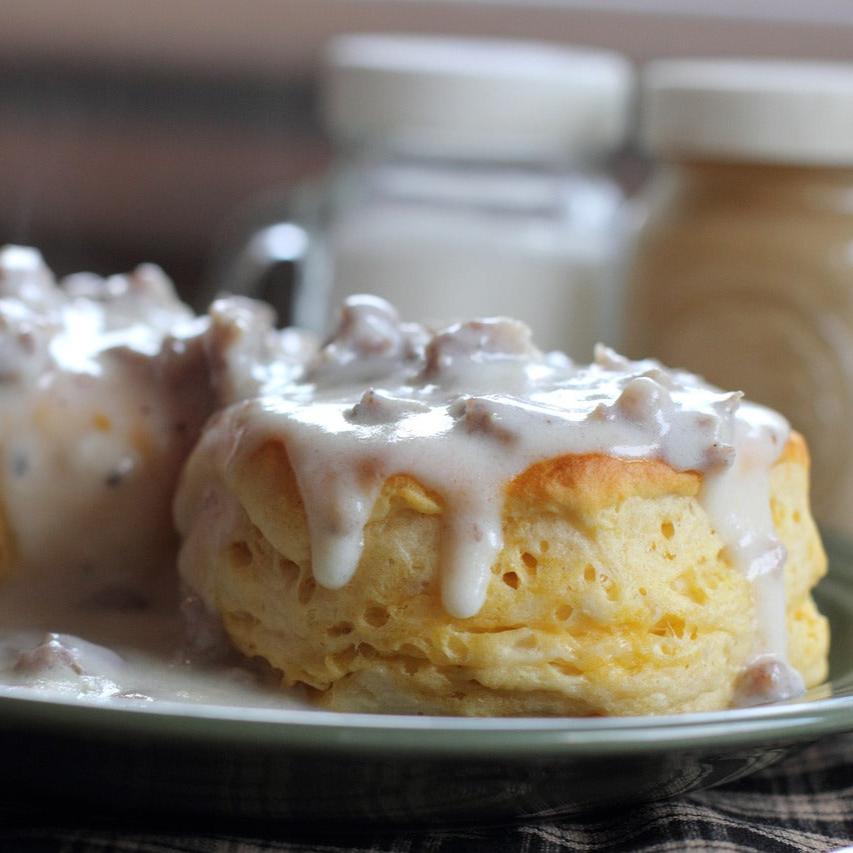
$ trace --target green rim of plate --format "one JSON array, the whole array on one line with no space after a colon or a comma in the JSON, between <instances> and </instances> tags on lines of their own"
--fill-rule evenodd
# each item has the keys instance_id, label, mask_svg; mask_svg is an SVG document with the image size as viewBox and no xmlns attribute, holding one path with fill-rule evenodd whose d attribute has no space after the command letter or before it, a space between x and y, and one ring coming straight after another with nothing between
<instances>
[{"instance_id":1,"label":"green rim of plate","mask_svg":"<svg viewBox=\"0 0 853 853\"><path fill-rule=\"evenodd\" d=\"M102 737L171 739L216 748L246 746L274 750L291 750L378 755L490 756L496 759L655 753L689 750L727 749L811 740L830 734L853 731L853 543L834 536L824 536L830 559L830 572L817 591L820 609L831 619L833 641L829 681L797 701L760 707L698 714L618 718L460 718L351 714L307 710L236 708L158 703L157 708L131 708L12 697L0 697L0 726L86 737L91 740Z\"/></svg>"}]
</instances>

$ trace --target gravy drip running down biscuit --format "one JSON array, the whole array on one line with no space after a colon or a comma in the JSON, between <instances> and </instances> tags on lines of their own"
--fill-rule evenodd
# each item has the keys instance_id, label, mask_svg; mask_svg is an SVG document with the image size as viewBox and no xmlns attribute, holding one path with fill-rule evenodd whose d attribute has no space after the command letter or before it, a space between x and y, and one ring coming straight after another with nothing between
<instances>
[{"instance_id":1,"label":"gravy drip running down biscuit","mask_svg":"<svg viewBox=\"0 0 853 853\"><path fill-rule=\"evenodd\" d=\"M561 457L604 456L624 461L659 460L678 472L695 472L702 477L698 499L724 546L725 559L748 580L755 603L755 640L734 693L736 704L751 704L794 697L804 690L803 678L788 662L784 567L787 554L771 518L770 473L789 441L790 429L783 416L710 386L692 374L665 368L655 361L630 361L601 346L592 365L576 365L559 353L543 354L532 344L527 326L509 319L485 319L458 324L434 334L417 325L401 322L392 306L374 297L355 297L346 302L338 332L310 363L303 378L281 394L248 399L223 412L209 427L184 476L175 510L184 539L181 573L215 611L218 605L214 567L242 510L230 490L246 462L271 442L281 442L296 479L310 537L310 568L317 585L338 591L351 582L362 559L366 527L386 483L398 474L408 476L437 497L443 506L438 570L442 605L451 619L464 620L477 616L484 604L504 542L504 508L507 486L538 463Z\"/></svg>"}]
</instances>

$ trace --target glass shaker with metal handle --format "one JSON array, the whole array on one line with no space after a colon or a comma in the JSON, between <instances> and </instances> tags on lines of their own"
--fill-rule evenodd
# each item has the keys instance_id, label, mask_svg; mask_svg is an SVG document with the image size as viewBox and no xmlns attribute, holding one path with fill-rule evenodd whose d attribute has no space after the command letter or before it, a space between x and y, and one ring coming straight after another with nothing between
<instances>
[{"instance_id":1,"label":"glass shaker with metal handle","mask_svg":"<svg viewBox=\"0 0 853 853\"><path fill-rule=\"evenodd\" d=\"M539 343L587 360L596 339L615 340L619 295L615 271L622 230L622 193L601 167L625 134L633 74L629 62L615 54L539 44L399 36L343 36L330 44L323 98L323 115L341 154L325 181L301 195L286 221L268 221L259 226L232 261L221 286L268 296L287 320L325 333L342 298L355 292L371 292L393 301L406 318L439 324L470 316L508 314L529 322Z\"/></svg>"}]
</instances>

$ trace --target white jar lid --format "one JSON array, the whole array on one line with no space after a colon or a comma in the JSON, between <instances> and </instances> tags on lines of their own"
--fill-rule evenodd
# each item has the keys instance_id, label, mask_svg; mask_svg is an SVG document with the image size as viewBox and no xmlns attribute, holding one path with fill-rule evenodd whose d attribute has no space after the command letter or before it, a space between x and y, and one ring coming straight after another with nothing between
<instances>
[{"instance_id":1,"label":"white jar lid","mask_svg":"<svg viewBox=\"0 0 853 853\"><path fill-rule=\"evenodd\" d=\"M625 136L633 76L631 64L617 53L561 47L540 43L379 34L340 36L331 42L327 55L328 68L323 103L326 122L335 136L349 142L379 142L422 153L436 152L483 157L588 157L618 146Z\"/></svg>"},{"instance_id":2,"label":"white jar lid","mask_svg":"<svg viewBox=\"0 0 853 853\"><path fill-rule=\"evenodd\" d=\"M853 165L853 65L772 60L706 60L663 60L651 63L644 72L642 132L645 144L653 152L661 155L811 165Z\"/></svg>"}]
</instances>

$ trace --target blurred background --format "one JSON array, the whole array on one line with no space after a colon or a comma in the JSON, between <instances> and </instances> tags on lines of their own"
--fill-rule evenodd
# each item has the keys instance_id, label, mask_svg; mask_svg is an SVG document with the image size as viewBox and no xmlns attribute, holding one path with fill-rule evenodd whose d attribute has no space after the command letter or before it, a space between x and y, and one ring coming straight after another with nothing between
<instances>
[{"instance_id":1,"label":"blurred background","mask_svg":"<svg viewBox=\"0 0 853 853\"><path fill-rule=\"evenodd\" d=\"M340 32L379 31L511 37L615 49L637 62L665 55L751 55L853 60L853 4L846 0L813 0L807 4L780 0L589 0L245 0L238 4L222 0L4 0L0 28L0 242L36 243L59 273L82 269L104 272L128 268L144 259L161 263L188 294L201 285L222 232L239 208L273 187L285 188L325 168L330 150L314 109L322 52L329 37ZM645 167L632 158L629 147L613 167L629 192L639 186Z\"/></svg>"}]
</instances>

